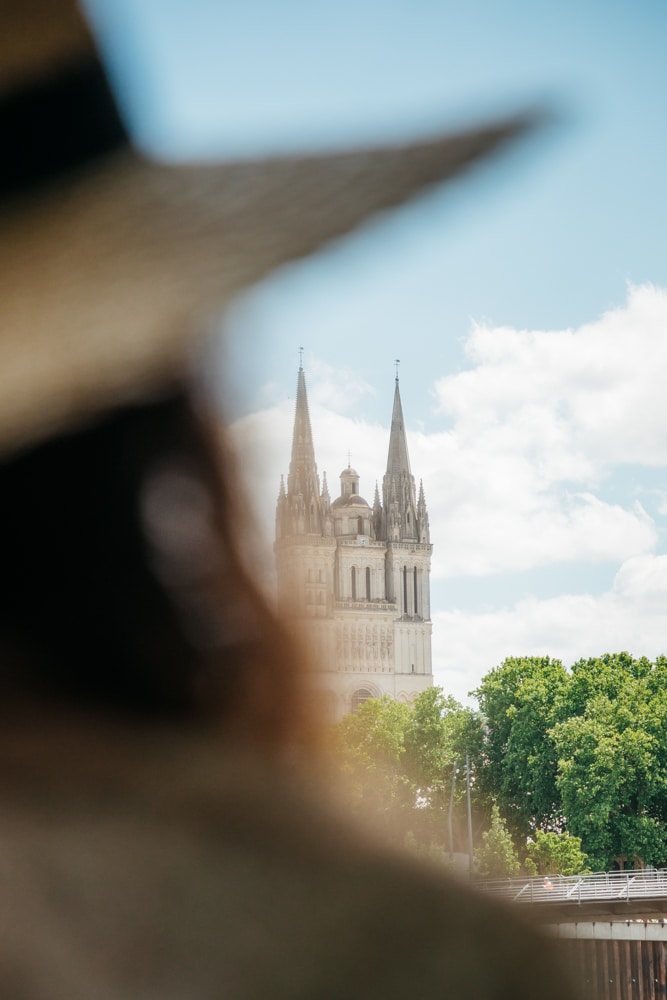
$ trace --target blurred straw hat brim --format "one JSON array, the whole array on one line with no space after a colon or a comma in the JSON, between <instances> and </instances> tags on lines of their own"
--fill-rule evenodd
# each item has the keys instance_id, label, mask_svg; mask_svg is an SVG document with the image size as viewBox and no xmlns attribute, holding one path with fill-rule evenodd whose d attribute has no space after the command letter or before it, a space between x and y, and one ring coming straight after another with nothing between
<instances>
[{"instance_id":1,"label":"blurred straw hat brim","mask_svg":"<svg viewBox=\"0 0 667 1000\"><path fill-rule=\"evenodd\" d=\"M4 199L0 254L0 450L4 453L68 428L109 407L143 395L182 372L192 338L194 316L223 303L280 264L307 255L327 241L344 234L375 213L401 203L425 187L452 176L534 122L529 116L407 145L322 156L296 157L210 166L168 166L149 163L123 145L43 185ZM19 62L8 75L12 87L23 83ZM81 31L75 55L87 57L86 33ZM64 49L61 43L47 62L61 63ZM31 0L27 7L43 10L51 5ZM7 5L0 2L0 25Z\"/></svg>"}]
</instances>

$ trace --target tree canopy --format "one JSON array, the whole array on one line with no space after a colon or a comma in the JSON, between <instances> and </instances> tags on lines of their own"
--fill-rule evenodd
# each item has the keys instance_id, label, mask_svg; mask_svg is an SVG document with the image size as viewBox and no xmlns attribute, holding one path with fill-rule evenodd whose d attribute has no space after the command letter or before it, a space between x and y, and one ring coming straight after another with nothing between
<instances>
[{"instance_id":1,"label":"tree canopy","mask_svg":"<svg viewBox=\"0 0 667 1000\"><path fill-rule=\"evenodd\" d=\"M592 868L597 870L636 863L660 865L667 863L667 662L663 656L654 663L624 652L580 660L567 673L560 662L542 658L509 659L485 676L476 693L486 727L487 768L479 768L484 783L497 800L515 833L529 834L564 831L578 838Z\"/></svg>"},{"instance_id":2,"label":"tree canopy","mask_svg":"<svg viewBox=\"0 0 667 1000\"><path fill-rule=\"evenodd\" d=\"M581 839L566 833L546 832L538 830L535 835L526 845L526 856L524 862L524 868L528 874L537 875L553 875L558 874L566 876L579 874L587 870L587 855L581 851Z\"/></svg>"},{"instance_id":3,"label":"tree canopy","mask_svg":"<svg viewBox=\"0 0 667 1000\"><path fill-rule=\"evenodd\" d=\"M444 849L447 841L448 819L453 778L457 840L463 841L461 800L465 793L464 783L456 777L462 769L467 753L480 757L483 737L478 713L464 707L436 686L420 694L410 706L398 703L388 697L368 700L334 727L334 737L341 768L351 786L353 807L380 821L391 836L400 841L409 835L419 846L438 844Z\"/></svg>"},{"instance_id":4,"label":"tree canopy","mask_svg":"<svg viewBox=\"0 0 667 1000\"><path fill-rule=\"evenodd\" d=\"M477 853L480 873L483 877L498 878L505 878L517 874L520 869L520 862L510 833L504 820L500 814L498 806L494 805L492 809L490 827L482 836L482 844Z\"/></svg>"},{"instance_id":5,"label":"tree canopy","mask_svg":"<svg viewBox=\"0 0 667 1000\"><path fill-rule=\"evenodd\" d=\"M496 800L515 833L523 835L557 822L562 808L557 784L558 754L550 731L562 715L569 680L561 661L544 658L527 657L508 659L485 676L475 694L479 704L485 728L484 763L478 769L483 788Z\"/></svg>"},{"instance_id":6,"label":"tree canopy","mask_svg":"<svg viewBox=\"0 0 667 1000\"><path fill-rule=\"evenodd\" d=\"M370 700L334 728L342 767L351 780L355 805L374 813L398 841L409 835L420 846L467 851L464 763L469 758L474 834L480 856L488 855L492 841L501 855L510 842L528 872L563 874L645 864L667 867L667 657L652 661L623 652L580 660L568 671L560 661L544 657L509 658L485 675L475 693L480 711L465 707L436 687L426 690L409 707L388 699Z\"/></svg>"}]
</instances>

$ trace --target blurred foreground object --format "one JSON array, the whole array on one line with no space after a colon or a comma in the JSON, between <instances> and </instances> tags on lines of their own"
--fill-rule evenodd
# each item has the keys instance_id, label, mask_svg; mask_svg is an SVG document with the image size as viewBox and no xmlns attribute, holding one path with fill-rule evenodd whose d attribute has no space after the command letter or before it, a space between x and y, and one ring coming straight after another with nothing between
<instances>
[{"instance_id":1,"label":"blurred foreground object","mask_svg":"<svg viewBox=\"0 0 667 1000\"><path fill-rule=\"evenodd\" d=\"M501 144L535 124L534 116L524 115L479 129L403 146L310 157L292 157L214 166L170 166L147 163L131 150L100 67L69 2L40 3L32 0L20 8L18 2L4 4L12 51L30 53L26 68L14 57L0 73L4 91L3 162L0 166L3 226L0 242L0 373L0 448L16 447L77 422L90 413L139 396L181 372L191 340L193 319L221 306L242 289L282 263L307 255L329 240L341 236L378 211L397 205L427 186L454 175ZM32 8L49 15L45 30L37 30Z\"/></svg>"},{"instance_id":2,"label":"blurred foreground object","mask_svg":"<svg viewBox=\"0 0 667 1000\"><path fill-rule=\"evenodd\" d=\"M3 562L0 625L3 724L0 734L0 834L5 918L0 935L0 995L9 998L290 998L517 998L534 995L561 1000L568 994L547 947L519 924L442 878L367 842L317 798L293 763L308 731L298 646L267 605L239 559L235 477L209 427L188 398L186 326L200 303L221 300L280 262L301 255L462 166L523 126L517 122L405 149L214 168L165 168L142 163L129 151L102 76L69 4L1 4L1 36L26 54L5 73L5 155L0 312L0 447L0 500ZM83 55L83 65L66 67L70 51ZM40 66L51 76L34 83Z\"/></svg>"}]
</instances>

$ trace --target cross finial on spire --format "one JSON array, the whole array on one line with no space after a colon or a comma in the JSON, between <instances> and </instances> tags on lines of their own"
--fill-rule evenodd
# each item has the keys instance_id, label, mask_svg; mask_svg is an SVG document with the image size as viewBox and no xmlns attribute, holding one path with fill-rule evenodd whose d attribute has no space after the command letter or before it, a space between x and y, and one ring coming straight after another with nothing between
<instances>
[{"instance_id":1,"label":"cross finial on spire","mask_svg":"<svg viewBox=\"0 0 667 1000\"><path fill-rule=\"evenodd\" d=\"M348 450L347 454L348 464L348 468L351 468L351 453L349 449Z\"/></svg>"},{"instance_id":2,"label":"cross finial on spire","mask_svg":"<svg viewBox=\"0 0 667 1000\"><path fill-rule=\"evenodd\" d=\"M400 363L400 359L395 359L395 363L394 361L396 371L395 380L397 384L399 380L398 372Z\"/></svg>"},{"instance_id":3,"label":"cross finial on spire","mask_svg":"<svg viewBox=\"0 0 667 1000\"><path fill-rule=\"evenodd\" d=\"M299 370L302 371L303 369L303 356L304 348L300 345L299 350L300 363Z\"/></svg>"}]
</instances>

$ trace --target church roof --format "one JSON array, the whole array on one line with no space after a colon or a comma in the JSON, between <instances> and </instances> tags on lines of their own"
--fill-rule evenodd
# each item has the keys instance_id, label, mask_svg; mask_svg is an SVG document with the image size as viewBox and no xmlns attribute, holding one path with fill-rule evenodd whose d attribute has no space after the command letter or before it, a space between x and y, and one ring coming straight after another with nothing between
<instances>
[{"instance_id":1,"label":"church roof","mask_svg":"<svg viewBox=\"0 0 667 1000\"><path fill-rule=\"evenodd\" d=\"M357 494L351 494L349 495L340 496L333 502L332 507L336 508L347 507L362 507L370 510L370 506L364 498Z\"/></svg>"}]
</instances>

